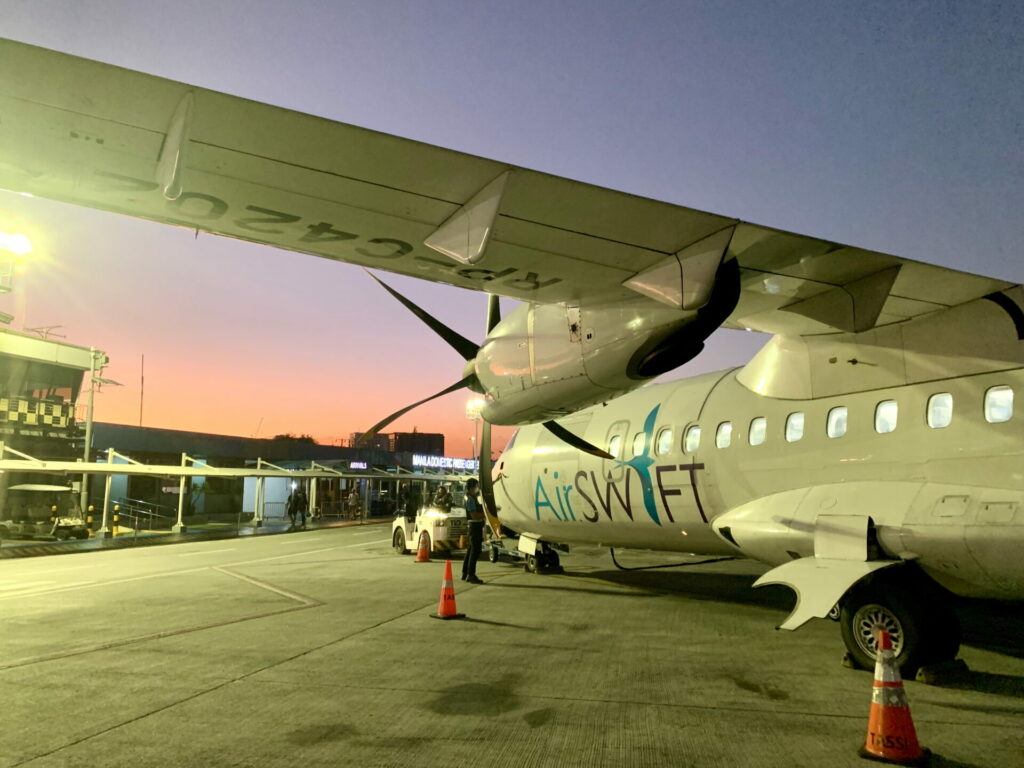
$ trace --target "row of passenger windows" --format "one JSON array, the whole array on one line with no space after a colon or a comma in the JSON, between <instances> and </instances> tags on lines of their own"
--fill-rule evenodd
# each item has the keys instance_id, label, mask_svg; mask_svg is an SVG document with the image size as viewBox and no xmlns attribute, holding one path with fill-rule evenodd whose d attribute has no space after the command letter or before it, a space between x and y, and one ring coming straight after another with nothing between
<instances>
[{"instance_id":1,"label":"row of passenger windows","mask_svg":"<svg viewBox=\"0 0 1024 768\"><path fill-rule=\"evenodd\" d=\"M988 423L1008 422L1013 417L1013 391L1008 385L990 387L985 393L983 413ZM930 395L926 410L926 423L931 428L939 429L949 426L953 419L953 394L946 392ZM896 400L884 400L876 404L874 415L874 430L881 434L893 432L898 424L899 408ZM828 438L838 438L847 434L848 408L844 406L835 406L828 411L825 427ZM786 441L792 443L801 440L805 431L805 415L802 411L788 414L785 423L784 436ZM767 418L761 416L753 418L747 427L747 439L750 446L762 445L767 439ZM672 450L674 436L672 427L662 427L655 436L654 454L666 454ZM726 421L719 424L715 432L715 446L720 449L730 447L734 438L733 422ZM688 453L698 451L701 441L701 426L692 424L685 432L682 443L683 450ZM633 456L647 454L646 433L640 432L634 436L632 444ZM621 435L614 435L609 442L609 453L617 459L620 455L623 439Z\"/></svg>"}]
</instances>

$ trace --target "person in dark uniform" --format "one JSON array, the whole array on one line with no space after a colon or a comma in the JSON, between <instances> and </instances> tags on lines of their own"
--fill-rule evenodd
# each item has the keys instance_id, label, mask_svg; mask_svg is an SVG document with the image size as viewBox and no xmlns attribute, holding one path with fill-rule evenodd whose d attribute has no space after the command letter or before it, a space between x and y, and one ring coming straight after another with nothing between
<instances>
[{"instance_id":1,"label":"person in dark uniform","mask_svg":"<svg viewBox=\"0 0 1024 768\"><path fill-rule=\"evenodd\" d=\"M302 531L306 529L306 512L308 508L308 500L303 486L299 485L290 496L287 503L287 511L288 515L291 519L291 525L289 530L295 530L301 527Z\"/></svg>"},{"instance_id":2,"label":"person in dark uniform","mask_svg":"<svg viewBox=\"0 0 1024 768\"><path fill-rule=\"evenodd\" d=\"M463 561L462 580L475 584L485 583L476 576L476 565L482 550L482 541L485 516L480 502L478 482L476 478L470 478L466 483L466 494L465 507L467 520L469 544Z\"/></svg>"}]
</instances>

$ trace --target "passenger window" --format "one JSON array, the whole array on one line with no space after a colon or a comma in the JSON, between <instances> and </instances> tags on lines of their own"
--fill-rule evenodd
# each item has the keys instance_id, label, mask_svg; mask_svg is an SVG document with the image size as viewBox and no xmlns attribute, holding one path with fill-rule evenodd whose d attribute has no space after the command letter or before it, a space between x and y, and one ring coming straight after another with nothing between
<instances>
[{"instance_id":1,"label":"passenger window","mask_svg":"<svg viewBox=\"0 0 1024 768\"><path fill-rule=\"evenodd\" d=\"M756 417L750 423L748 437L750 446L756 446L764 443L766 435L766 417Z\"/></svg>"},{"instance_id":2,"label":"passenger window","mask_svg":"<svg viewBox=\"0 0 1024 768\"><path fill-rule=\"evenodd\" d=\"M684 451L688 453L694 453L699 447L701 430L699 425L692 425L686 431L684 443Z\"/></svg>"},{"instance_id":3,"label":"passenger window","mask_svg":"<svg viewBox=\"0 0 1024 768\"><path fill-rule=\"evenodd\" d=\"M663 455L667 453L671 450L673 437L673 430L669 427L661 429L658 433L656 441L656 453L659 455Z\"/></svg>"},{"instance_id":4,"label":"passenger window","mask_svg":"<svg viewBox=\"0 0 1024 768\"><path fill-rule=\"evenodd\" d=\"M938 393L933 395L928 399L927 412L927 423L930 428L943 428L949 426L952 420L953 410L953 396L949 393Z\"/></svg>"},{"instance_id":5,"label":"passenger window","mask_svg":"<svg viewBox=\"0 0 1024 768\"><path fill-rule=\"evenodd\" d=\"M847 433L848 408L845 406L837 406L829 410L827 418L827 434L829 438L836 438L841 437Z\"/></svg>"},{"instance_id":6,"label":"passenger window","mask_svg":"<svg viewBox=\"0 0 1024 768\"><path fill-rule=\"evenodd\" d=\"M619 458L622 444L622 435L614 435L609 442L608 453L615 458Z\"/></svg>"},{"instance_id":7,"label":"passenger window","mask_svg":"<svg viewBox=\"0 0 1024 768\"><path fill-rule=\"evenodd\" d=\"M984 410L986 421L993 423L1000 423L1009 421L1013 414L1013 390L1008 386L999 385L988 389L985 395Z\"/></svg>"},{"instance_id":8,"label":"passenger window","mask_svg":"<svg viewBox=\"0 0 1024 768\"><path fill-rule=\"evenodd\" d=\"M647 436L645 432L639 432L634 437L632 443L633 456L641 456L645 454Z\"/></svg>"},{"instance_id":9,"label":"passenger window","mask_svg":"<svg viewBox=\"0 0 1024 768\"><path fill-rule=\"evenodd\" d=\"M731 443L732 429L732 423L727 421L720 424L719 425L716 431L716 446L721 449L729 447Z\"/></svg>"},{"instance_id":10,"label":"passenger window","mask_svg":"<svg viewBox=\"0 0 1024 768\"><path fill-rule=\"evenodd\" d=\"M785 428L785 438L787 442L794 442L798 441L802 438L804 431L804 412L796 412L790 414L787 418Z\"/></svg>"},{"instance_id":11,"label":"passenger window","mask_svg":"<svg viewBox=\"0 0 1024 768\"><path fill-rule=\"evenodd\" d=\"M894 400L888 400L877 403L875 411L875 431L880 434L889 433L895 430L897 425L898 409L898 403Z\"/></svg>"}]
</instances>

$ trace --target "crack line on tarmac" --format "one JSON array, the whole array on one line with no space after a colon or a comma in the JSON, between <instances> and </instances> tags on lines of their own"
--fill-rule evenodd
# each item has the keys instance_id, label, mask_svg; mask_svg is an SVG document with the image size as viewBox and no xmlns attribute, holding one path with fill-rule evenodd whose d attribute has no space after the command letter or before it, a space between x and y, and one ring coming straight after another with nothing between
<instances>
[{"instance_id":1,"label":"crack line on tarmac","mask_svg":"<svg viewBox=\"0 0 1024 768\"><path fill-rule=\"evenodd\" d=\"M312 653L342 642L430 607L428 603L355 631L342 637L337 638L271 663L187 696L98 731L10 765L10 768L15 768L49 756L142 720L226 687L278 666L288 663ZM255 616L211 625L201 628L209 628L263 617ZM275 613L284 613L314 607L310 605L302 605L288 608ZM168 632L154 637L176 634L181 632ZM64 655L77 655L73 653L57 655L58 658ZM315 605L324 605L319 602Z\"/></svg>"}]
</instances>

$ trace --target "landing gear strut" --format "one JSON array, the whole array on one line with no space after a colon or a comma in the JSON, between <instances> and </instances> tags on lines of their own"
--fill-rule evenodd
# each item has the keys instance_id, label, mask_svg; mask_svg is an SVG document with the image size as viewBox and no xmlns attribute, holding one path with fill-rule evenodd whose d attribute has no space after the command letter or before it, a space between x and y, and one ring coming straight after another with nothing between
<instances>
[{"instance_id":1,"label":"landing gear strut","mask_svg":"<svg viewBox=\"0 0 1024 768\"><path fill-rule=\"evenodd\" d=\"M525 571L533 573L561 573L563 570L560 565L560 559L557 551L550 545L546 542L538 542L537 549L535 554L527 554L525 560Z\"/></svg>"}]
</instances>

